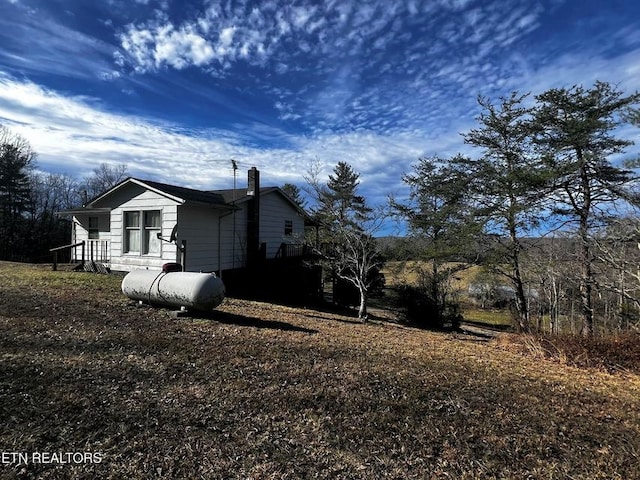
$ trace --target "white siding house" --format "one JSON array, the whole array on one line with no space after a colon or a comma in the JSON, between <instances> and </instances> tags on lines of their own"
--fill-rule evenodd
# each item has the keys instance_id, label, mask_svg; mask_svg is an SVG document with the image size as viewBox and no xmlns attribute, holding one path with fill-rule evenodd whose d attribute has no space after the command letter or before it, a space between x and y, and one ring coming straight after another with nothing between
<instances>
[{"instance_id":1,"label":"white siding house","mask_svg":"<svg viewBox=\"0 0 640 480\"><path fill-rule=\"evenodd\" d=\"M219 272L223 270L247 267L253 253L267 260L291 253L283 245L302 245L305 225L309 220L309 216L278 187L259 188L259 172L252 168L247 189L208 191L196 190L134 178L128 178L90 202L82 208L60 212L73 215L73 243L84 241L84 259L101 263L112 270L127 271L142 268L159 271L164 263L182 263L186 271ZM256 215L257 231L251 228L252 215ZM81 250L75 249L75 260L81 261Z\"/></svg>"}]
</instances>

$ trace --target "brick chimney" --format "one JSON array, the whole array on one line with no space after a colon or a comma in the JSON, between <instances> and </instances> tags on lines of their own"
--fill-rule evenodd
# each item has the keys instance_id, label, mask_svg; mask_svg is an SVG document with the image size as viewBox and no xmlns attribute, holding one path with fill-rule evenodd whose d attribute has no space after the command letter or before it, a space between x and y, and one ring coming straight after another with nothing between
<instances>
[{"instance_id":1,"label":"brick chimney","mask_svg":"<svg viewBox=\"0 0 640 480\"><path fill-rule=\"evenodd\" d=\"M248 172L248 178L247 195L251 197L248 203L247 214L247 266L252 267L258 263L260 258L260 239L259 235L260 205L260 172L253 166Z\"/></svg>"}]
</instances>

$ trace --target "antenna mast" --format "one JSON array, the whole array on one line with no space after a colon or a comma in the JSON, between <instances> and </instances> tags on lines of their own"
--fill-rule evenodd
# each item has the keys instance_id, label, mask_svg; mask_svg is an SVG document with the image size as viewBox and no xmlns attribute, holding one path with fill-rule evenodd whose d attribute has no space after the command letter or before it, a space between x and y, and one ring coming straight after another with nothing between
<instances>
[{"instance_id":1,"label":"antenna mast","mask_svg":"<svg viewBox=\"0 0 640 480\"><path fill-rule=\"evenodd\" d=\"M236 212L235 208L236 196L236 182L238 165L235 159L230 159L233 171L233 182L232 203L234 207L233 214L232 244L232 268L235 269L235 255L236 233Z\"/></svg>"},{"instance_id":2,"label":"antenna mast","mask_svg":"<svg viewBox=\"0 0 640 480\"><path fill-rule=\"evenodd\" d=\"M232 166L233 172L233 202L235 205L235 196L236 184L237 170L238 168L237 163L235 159L231 159Z\"/></svg>"}]
</instances>

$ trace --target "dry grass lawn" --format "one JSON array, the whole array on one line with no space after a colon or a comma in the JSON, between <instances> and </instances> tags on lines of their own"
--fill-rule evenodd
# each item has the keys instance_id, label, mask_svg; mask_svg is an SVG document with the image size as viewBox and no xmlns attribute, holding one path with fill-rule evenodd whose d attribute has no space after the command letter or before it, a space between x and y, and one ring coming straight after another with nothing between
<instances>
[{"instance_id":1,"label":"dry grass lawn","mask_svg":"<svg viewBox=\"0 0 640 480\"><path fill-rule=\"evenodd\" d=\"M173 318L167 310L137 307L119 292L120 277L48 271L44 268L0 262L0 450L10 452L100 452L101 463L55 464L5 462L0 465L0 478L76 479L227 478L275 479L318 478L595 479L640 479L640 376L574 368L528 356L470 336L426 332L390 324L360 324L346 316L228 298L208 319Z\"/></svg>"}]
</instances>

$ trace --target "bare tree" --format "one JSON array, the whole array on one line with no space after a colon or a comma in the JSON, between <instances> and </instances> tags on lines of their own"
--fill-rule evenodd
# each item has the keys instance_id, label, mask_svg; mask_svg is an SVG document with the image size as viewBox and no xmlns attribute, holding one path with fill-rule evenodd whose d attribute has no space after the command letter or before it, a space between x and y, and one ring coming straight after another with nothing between
<instances>
[{"instance_id":1,"label":"bare tree","mask_svg":"<svg viewBox=\"0 0 640 480\"><path fill-rule=\"evenodd\" d=\"M594 270L598 287L601 291L610 293L615 299L615 315L618 321L618 328L625 328L639 324L637 318L640 308L640 219L636 216L626 216L610 220L607 227L593 235L595 263L594 261Z\"/></svg>"},{"instance_id":2,"label":"bare tree","mask_svg":"<svg viewBox=\"0 0 640 480\"><path fill-rule=\"evenodd\" d=\"M529 248L524 255L522 265L524 274L530 284L537 290L536 300L540 317L537 329L541 329L542 315L549 314L549 329L551 333L561 333L567 326L563 326L563 319L568 317L570 322L568 326L572 332L575 328L571 315L571 304L577 300L576 295L577 287L575 278L575 271L579 268L571 246L576 243L569 237L558 236L544 238L536 245Z\"/></svg>"},{"instance_id":3,"label":"bare tree","mask_svg":"<svg viewBox=\"0 0 640 480\"><path fill-rule=\"evenodd\" d=\"M360 299L358 311L358 316L362 321L367 321L367 307L371 288L378 281L377 274L382 264L382 260L374 235L381 227L386 215L383 208L373 209L367 206L364 198L356 194L359 183L359 176L346 162L339 162L326 184L319 181L319 169L310 169L306 178L312 197L316 204L314 214L322 229L323 241L318 253L336 276L350 283L358 290Z\"/></svg>"},{"instance_id":4,"label":"bare tree","mask_svg":"<svg viewBox=\"0 0 640 480\"><path fill-rule=\"evenodd\" d=\"M105 192L128 177L128 168L126 164L119 164L111 165L103 163L94 169L92 174L84 178L81 183L84 196L84 202L92 199Z\"/></svg>"},{"instance_id":5,"label":"bare tree","mask_svg":"<svg viewBox=\"0 0 640 480\"><path fill-rule=\"evenodd\" d=\"M71 209L81 204L78 183L75 179L67 175L60 174L35 172L30 175L30 188L31 194L28 213L29 233L32 255L36 255L36 259L49 258L48 250L53 247L68 244L70 240L70 219L60 218L56 213L62 210Z\"/></svg>"}]
</instances>

